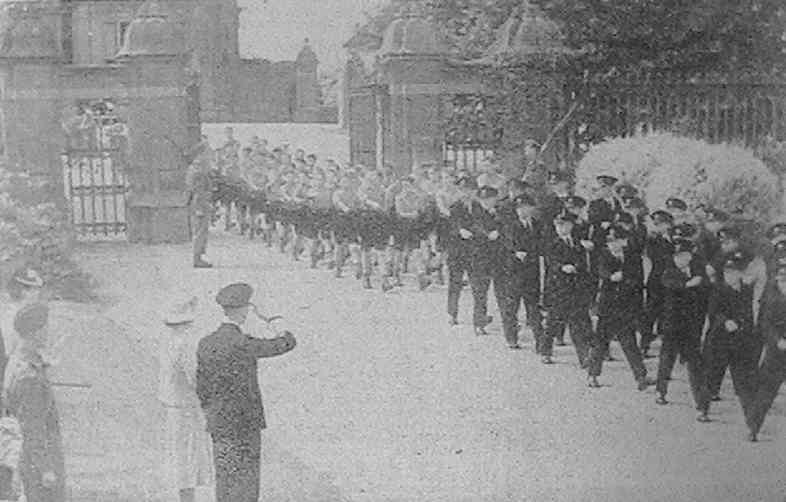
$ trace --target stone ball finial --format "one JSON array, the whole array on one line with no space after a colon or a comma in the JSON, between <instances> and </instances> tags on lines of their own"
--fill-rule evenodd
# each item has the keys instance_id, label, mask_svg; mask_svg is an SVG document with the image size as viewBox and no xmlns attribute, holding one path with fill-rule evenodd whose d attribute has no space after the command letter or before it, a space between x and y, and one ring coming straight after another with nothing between
<instances>
[{"instance_id":1,"label":"stone ball finial","mask_svg":"<svg viewBox=\"0 0 786 502\"><path fill-rule=\"evenodd\" d=\"M389 24L384 33L382 44L378 52L381 57L400 56L428 56L443 55L447 53L447 45L436 27L426 18L411 11L407 11Z\"/></svg>"}]
</instances>

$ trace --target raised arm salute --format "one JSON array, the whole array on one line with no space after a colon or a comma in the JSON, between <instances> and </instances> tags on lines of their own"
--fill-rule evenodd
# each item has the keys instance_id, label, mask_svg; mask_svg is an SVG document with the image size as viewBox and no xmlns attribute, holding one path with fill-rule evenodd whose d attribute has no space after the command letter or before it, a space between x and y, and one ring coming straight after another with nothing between
<instances>
[{"instance_id":1,"label":"raised arm salute","mask_svg":"<svg viewBox=\"0 0 786 502\"><path fill-rule=\"evenodd\" d=\"M261 446L260 433L266 426L257 370L257 359L281 355L293 349L296 344L294 336L286 331L282 336L271 339L262 339L243 333L242 327L252 307L250 300L254 290L248 284L236 283L225 287L216 295L216 301L224 310L225 320L216 331L201 340L197 350L196 391L206 418L208 431L211 435L216 472L216 502L256 502L259 498L260 450Z\"/></svg>"}]
</instances>

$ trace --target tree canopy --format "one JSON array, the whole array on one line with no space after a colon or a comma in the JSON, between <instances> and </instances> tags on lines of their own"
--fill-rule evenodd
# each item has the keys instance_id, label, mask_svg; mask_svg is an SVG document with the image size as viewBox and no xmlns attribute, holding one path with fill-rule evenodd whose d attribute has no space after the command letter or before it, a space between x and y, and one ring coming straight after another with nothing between
<instances>
[{"instance_id":1,"label":"tree canopy","mask_svg":"<svg viewBox=\"0 0 786 502\"><path fill-rule=\"evenodd\" d=\"M469 58L477 57L493 42L496 30L518 8L528 4L538 7L561 26L567 45L579 51L573 61L582 70L607 71L612 68L632 67L681 69L686 68L722 70L742 66L768 71L786 63L786 3L780 0L464 0L390 0L371 18L366 26L379 33L400 11L416 9L430 16L443 31L458 56Z\"/></svg>"}]
</instances>

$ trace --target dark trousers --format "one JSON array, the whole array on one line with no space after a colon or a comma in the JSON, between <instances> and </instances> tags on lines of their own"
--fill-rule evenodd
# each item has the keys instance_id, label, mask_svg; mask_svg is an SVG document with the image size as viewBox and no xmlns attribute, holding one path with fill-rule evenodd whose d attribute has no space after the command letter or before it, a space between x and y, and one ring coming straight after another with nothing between
<instances>
[{"instance_id":1,"label":"dark trousers","mask_svg":"<svg viewBox=\"0 0 786 502\"><path fill-rule=\"evenodd\" d=\"M470 273L470 283L473 299L473 323L475 327L485 327L487 324L487 312L488 294L492 281L492 275L488 271L478 267L472 266Z\"/></svg>"},{"instance_id":2,"label":"dark trousers","mask_svg":"<svg viewBox=\"0 0 786 502\"><path fill-rule=\"evenodd\" d=\"M644 312L641 317L641 334L640 347L642 351L648 350L651 344L656 339L655 328L657 323L659 331L661 326L664 308L664 293L663 288L653 285L647 285L647 295Z\"/></svg>"},{"instance_id":3,"label":"dark trousers","mask_svg":"<svg viewBox=\"0 0 786 502\"><path fill-rule=\"evenodd\" d=\"M539 277L528 277L514 271L505 270L502 274L494 279L496 297L502 321L504 335L508 344L513 345L518 344L518 335L519 329L518 314L521 303L524 302L527 318L527 324L532 331L536 341L542 338L542 316L539 305Z\"/></svg>"},{"instance_id":4,"label":"dark trousers","mask_svg":"<svg viewBox=\"0 0 786 502\"><path fill-rule=\"evenodd\" d=\"M746 421L751 432L758 433L768 412L772 405L786 376L786 352L773 345L767 347L758 376L758 390L751 402Z\"/></svg>"},{"instance_id":5,"label":"dark trousers","mask_svg":"<svg viewBox=\"0 0 786 502\"><path fill-rule=\"evenodd\" d=\"M662 330L662 346L660 350L656 389L659 394L666 395L668 388L668 383L678 356L683 359L687 367L690 388L694 401L698 406L704 383L703 378L701 354L700 350L702 326L692 321L686 321Z\"/></svg>"},{"instance_id":6,"label":"dark trousers","mask_svg":"<svg viewBox=\"0 0 786 502\"><path fill-rule=\"evenodd\" d=\"M536 342L536 350L538 354L550 357L553 353L553 342L555 338L563 335L565 328L569 329L572 342L576 351L580 363L583 367L587 362L589 347L589 338L592 330L589 315L589 306L580 304L569 310L563 308L549 310L545 323L543 334Z\"/></svg>"},{"instance_id":7,"label":"dark trousers","mask_svg":"<svg viewBox=\"0 0 786 502\"><path fill-rule=\"evenodd\" d=\"M724 359L721 358L713 365L708 364L707 370L705 372L707 386L711 396L715 396L719 395L723 380L727 370L730 366L730 362L728 358ZM703 360L706 361L713 356L713 345L717 345L712 336L706 336L705 343L702 354ZM751 351L749 357L757 361L761 358L761 346L756 347L755 340L749 350Z\"/></svg>"},{"instance_id":8,"label":"dark trousers","mask_svg":"<svg viewBox=\"0 0 786 502\"><path fill-rule=\"evenodd\" d=\"M260 494L260 469L261 441L259 429L246 432L213 433L212 437L216 482L216 502L258 502Z\"/></svg>"},{"instance_id":9,"label":"dark trousers","mask_svg":"<svg viewBox=\"0 0 786 502\"><path fill-rule=\"evenodd\" d=\"M758 335L747 330L739 330L733 333L728 333L721 325L710 330L705 347L704 359L705 371L705 379L704 386L698 407L702 411L708 410L712 394L709 381L710 375L716 375L720 372L725 372L725 367L729 368L735 392L746 415L751 410L751 406L756 393L759 357L761 350L761 344Z\"/></svg>"},{"instance_id":10,"label":"dark trousers","mask_svg":"<svg viewBox=\"0 0 786 502\"><path fill-rule=\"evenodd\" d=\"M458 308L461 291L463 288L463 281L465 272L469 275L471 271L471 263L469 257L456 253L454 254L449 254L447 259L448 273L448 289L447 312L450 317L458 317Z\"/></svg>"},{"instance_id":11,"label":"dark trousers","mask_svg":"<svg viewBox=\"0 0 786 502\"><path fill-rule=\"evenodd\" d=\"M608 352L611 340L616 339L620 345L636 380L640 381L646 377L646 371L641 354L636 343L636 331L635 317L628 315L611 314L599 316L597 331L591 338L591 347L589 355L588 375L597 377L601 374L603 362Z\"/></svg>"}]
</instances>

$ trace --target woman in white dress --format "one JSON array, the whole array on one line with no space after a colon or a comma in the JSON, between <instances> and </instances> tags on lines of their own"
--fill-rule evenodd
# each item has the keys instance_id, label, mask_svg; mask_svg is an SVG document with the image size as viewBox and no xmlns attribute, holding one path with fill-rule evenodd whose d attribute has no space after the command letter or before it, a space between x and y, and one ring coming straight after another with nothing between
<instances>
[{"instance_id":1,"label":"woman in white dress","mask_svg":"<svg viewBox=\"0 0 786 502\"><path fill-rule=\"evenodd\" d=\"M195 390L196 366L196 352L199 336L193 326L197 301L195 297L186 303L175 306L164 319L166 330L160 343L159 356L159 399L166 410L165 441L167 490L176 488L180 502L193 502L196 498L196 488L212 485L212 455L203 415Z\"/></svg>"}]
</instances>

